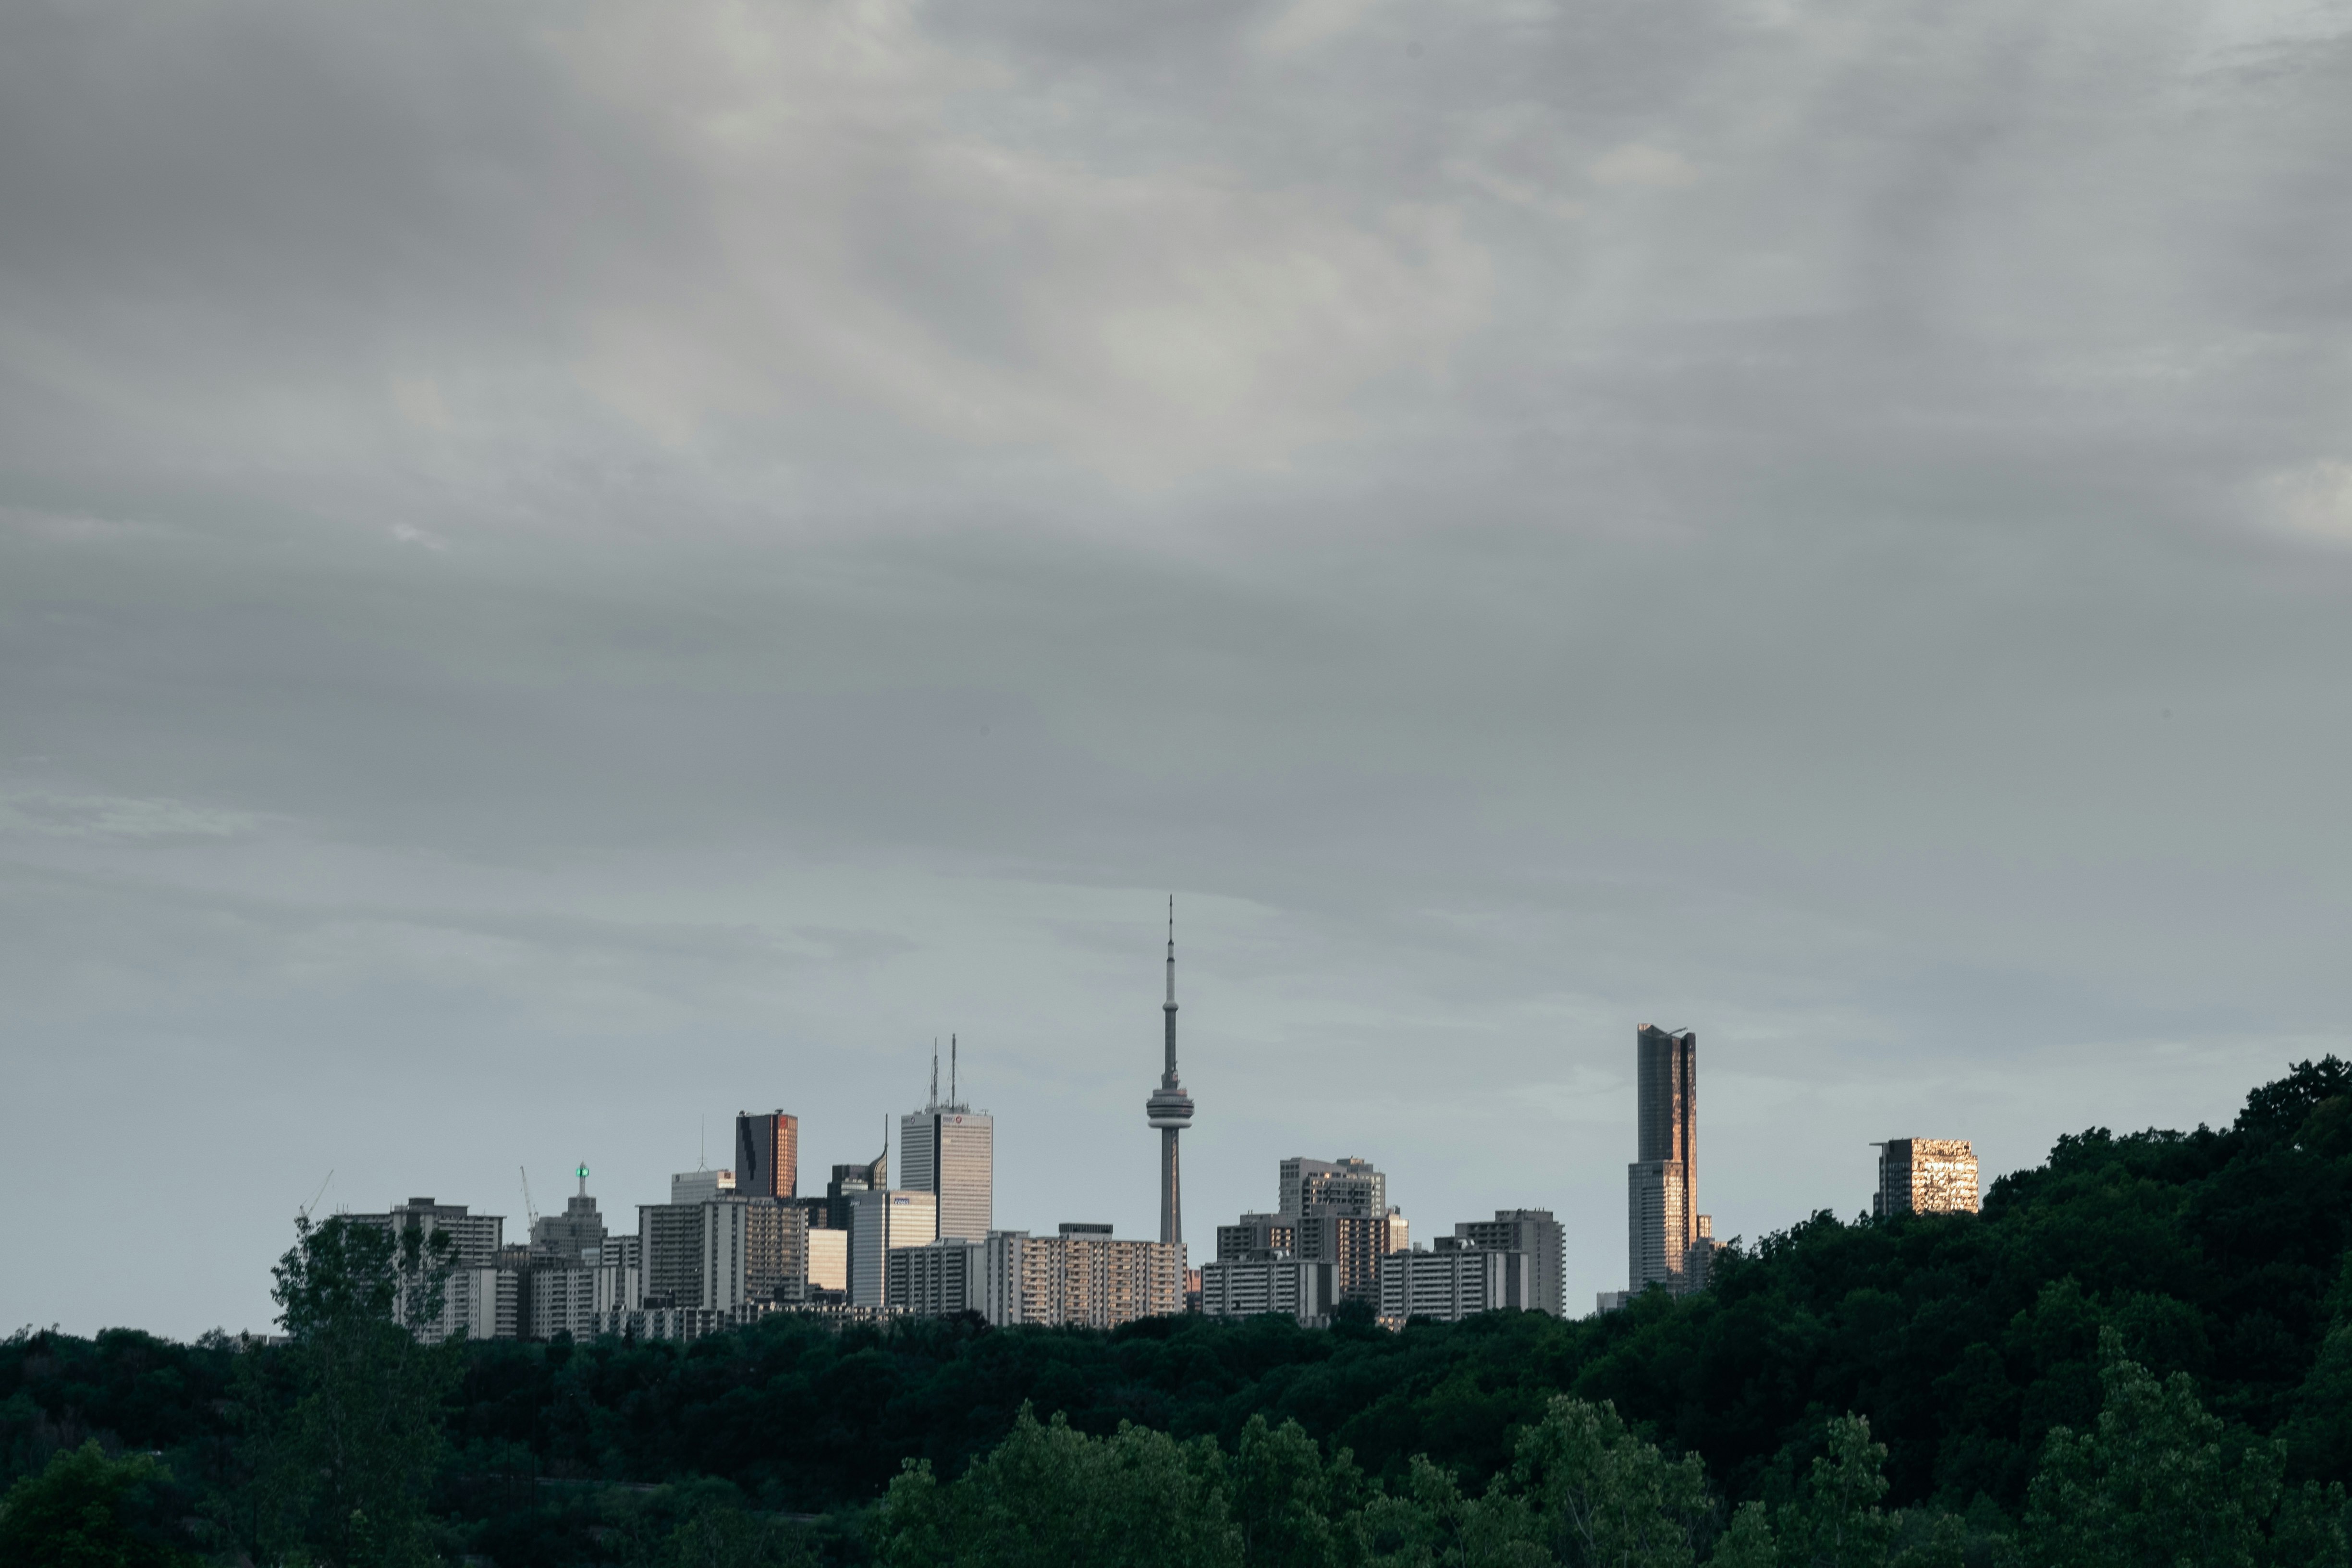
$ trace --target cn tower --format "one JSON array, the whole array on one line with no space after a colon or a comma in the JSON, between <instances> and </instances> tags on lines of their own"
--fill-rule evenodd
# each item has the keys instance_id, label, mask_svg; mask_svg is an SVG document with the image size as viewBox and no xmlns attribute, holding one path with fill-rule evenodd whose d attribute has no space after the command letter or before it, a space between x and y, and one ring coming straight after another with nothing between
<instances>
[{"instance_id":1,"label":"cn tower","mask_svg":"<svg viewBox=\"0 0 2352 1568\"><path fill-rule=\"evenodd\" d=\"M1161 1190L1160 1239L1162 1243L1181 1243L1179 1137L1193 1117L1193 1102L1183 1089L1178 1076L1176 1051L1177 1005L1174 994L1174 963L1171 895L1169 901L1169 931L1166 963L1166 998L1164 1002L1164 1070L1159 1084L1147 1101L1148 1123L1161 1132Z\"/></svg>"}]
</instances>

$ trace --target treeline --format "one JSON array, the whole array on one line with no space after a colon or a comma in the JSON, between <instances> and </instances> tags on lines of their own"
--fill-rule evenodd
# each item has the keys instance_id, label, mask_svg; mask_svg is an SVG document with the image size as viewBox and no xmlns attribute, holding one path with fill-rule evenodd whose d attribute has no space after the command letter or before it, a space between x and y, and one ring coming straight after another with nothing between
<instances>
[{"instance_id":1,"label":"treeline","mask_svg":"<svg viewBox=\"0 0 2352 1568\"><path fill-rule=\"evenodd\" d=\"M2275 1458L2280 1500L2352 1477L2352 1068L2330 1058L2254 1091L2230 1129L2063 1138L2044 1166L1996 1183L1980 1215L1843 1222L1825 1214L1719 1258L1711 1289L1682 1302L1655 1294L1606 1318L1565 1321L1516 1313L1387 1333L1360 1318L1315 1332L1284 1321L1155 1321L1114 1332L989 1329L971 1321L833 1331L786 1317L693 1344L471 1344L433 1362L431 1457L420 1504L432 1550L488 1555L503 1567L640 1559L689 1528L773 1551L801 1539L844 1561L869 1551L877 1518L904 1518L902 1465L922 1462L949 1520L970 1477L997 1474L1011 1454L1087 1441L1242 1463L1244 1449L1289 1430L1381 1504L1340 1509L1338 1540L1446 1483L1488 1531L1490 1488L1520 1489L1525 1441L1557 1415L1559 1396L1611 1407L1633 1441L1702 1467L1710 1500L1685 1534L1689 1552L1715 1554L1742 1504L1801 1509L1848 1415L1866 1421L1890 1519L1950 1518L1979 1542L2019 1540L2059 1434L2095 1431L2125 1363L2210 1414L2216 1465L2234 1476ZM217 1337L188 1346L116 1331L92 1340L25 1332L0 1346L0 1481L28 1476L93 1438L104 1453L158 1452L139 1506L200 1521L221 1551L261 1540L269 1443L299 1401L304 1345L244 1353Z\"/></svg>"}]
</instances>

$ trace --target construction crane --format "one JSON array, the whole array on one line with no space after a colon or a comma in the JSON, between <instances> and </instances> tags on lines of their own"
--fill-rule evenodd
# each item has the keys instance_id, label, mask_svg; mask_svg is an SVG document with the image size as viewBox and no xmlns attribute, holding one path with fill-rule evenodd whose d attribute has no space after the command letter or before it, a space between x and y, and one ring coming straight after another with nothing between
<instances>
[{"instance_id":1,"label":"construction crane","mask_svg":"<svg viewBox=\"0 0 2352 1568\"><path fill-rule=\"evenodd\" d=\"M535 1233L539 1217L531 1201L528 1182L527 1168L519 1166L527 1217L531 1232Z\"/></svg>"}]
</instances>

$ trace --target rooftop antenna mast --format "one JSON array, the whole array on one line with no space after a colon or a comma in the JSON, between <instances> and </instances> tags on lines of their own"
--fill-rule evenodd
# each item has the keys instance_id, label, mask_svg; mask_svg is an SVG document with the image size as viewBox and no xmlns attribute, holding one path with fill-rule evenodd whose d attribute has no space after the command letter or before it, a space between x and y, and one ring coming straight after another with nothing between
<instances>
[{"instance_id":1,"label":"rooftop antenna mast","mask_svg":"<svg viewBox=\"0 0 2352 1568\"><path fill-rule=\"evenodd\" d=\"M961 1103L957 1096L957 1062L958 1037L951 1031L950 1061L950 1101L952 1108L961 1110Z\"/></svg>"},{"instance_id":2,"label":"rooftop antenna mast","mask_svg":"<svg viewBox=\"0 0 2352 1568\"><path fill-rule=\"evenodd\" d=\"M936 1110L939 1105L938 1088L938 1078L939 1058L935 1036L933 1046L933 1054L928 1109Z\"/></svg>"}]
</instances>

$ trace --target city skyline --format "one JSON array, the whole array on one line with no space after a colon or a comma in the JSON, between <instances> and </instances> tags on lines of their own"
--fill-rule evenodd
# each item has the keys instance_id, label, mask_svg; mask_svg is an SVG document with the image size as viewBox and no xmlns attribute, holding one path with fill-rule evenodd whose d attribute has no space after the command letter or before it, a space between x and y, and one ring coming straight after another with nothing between
<instances>
[{"instance_id":1,"label":"city skyline","mask_svg":"<svg viewBox=\"0 0 2352 1568\"><path fill-rule=\"evenodd\" d=\"M950 1033L948 1096L941 1100L936 1039L925 1108L901 1117L901 1166L893 1173L888 1148L869 1164L835 1164L824 1197L793 1198L799 1119L783 1111L737 1115L735 1150L743 1168L674 1173L668 1204L640 1205L637 1234L608 1241L582 1163L563 1215L531 1214L527 1244L498 1247L503 1218L417 1196L364 1222L457 1228L459 1266L437 1334L464 1325L478 1337L621 1332L688 1338L742 1320L726 1314L779 1306L937 1314L983 1310L992 1322L1086 1321L1114 1326L1145 1299L1174 1291L1191 1264L1192 1310L1225 1314L1277 1310L1320 1326L1342 1300L1368 1304L1392 1326L1422 1312L1449 1319L1505 1306L1567 1314L1562 1228L1549 1208L1512 1205L1423 1244L1409 1241L1409 1217L1388 1201L1388 1174L1361 1156L1280 1160L1274 1210L1242 1213L1193 1263L1181 1243L1174 1139L1191 1115L1175 1074L1173 897L1169 898L1162 1077L1148 1121L1161 1135L1159 1253L1098 1222L1065 1220L1033 1249L1030 1226L992 1224L993 1117L972 1113L959 1091L960 1037ZM1633 1162L1627 1166L1627 1287L1596 1292L1596 1311L1614 1310L1654 1286L1679 1295L1705 1289L1718 1238L1697 1204L1697 1033L1642 1024L1635 1028ZM1881 1140L1870 1215L1979 1208L1979 1166L1969 1139ZM1055 1261L1076 1235L1119 1255L1119 1309L1095 1298L1101 1262Z\"/></svg>"}]
</instances>

